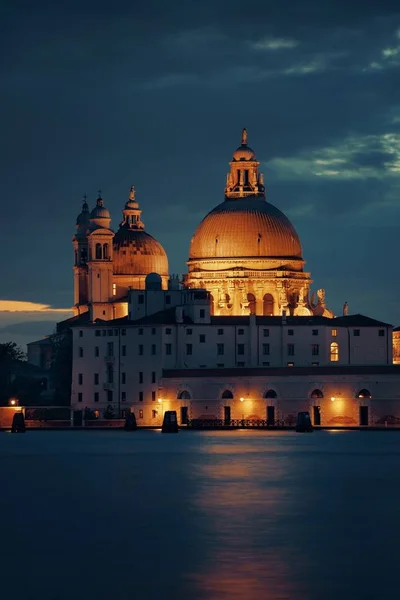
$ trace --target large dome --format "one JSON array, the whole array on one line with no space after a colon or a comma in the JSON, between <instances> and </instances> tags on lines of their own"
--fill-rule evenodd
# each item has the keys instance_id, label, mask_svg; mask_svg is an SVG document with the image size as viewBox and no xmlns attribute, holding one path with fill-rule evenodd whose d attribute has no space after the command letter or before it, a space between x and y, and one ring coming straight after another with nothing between
<instances>
[{"instance_id":1,"label":"large dome","mask_svg":"<svg viewBox=\"0 0 400 600\"><path fill-rule=\"evenodd\" d=\"M121 227L115 235L113 242L113 251L114 275L146 275L153 272L157 273L162 276L168 276L168 261L166 253L160 243L154 238L143 230Z\"/></svg>"},{"instance_id":2,"label":"large dome","mask_svg":"<svg viewBox=\"0 0 400 600\"><path fill-rule=\"evenodd\" d=\"M261 197L250 196L239 199L227 199L211 211L203 220L198 227L191 241L190 252L190 260L217 258L286 258L302 260L302 250L299 238L293 226L284 214L274 206Z\"/></svg>"}]
</instances>

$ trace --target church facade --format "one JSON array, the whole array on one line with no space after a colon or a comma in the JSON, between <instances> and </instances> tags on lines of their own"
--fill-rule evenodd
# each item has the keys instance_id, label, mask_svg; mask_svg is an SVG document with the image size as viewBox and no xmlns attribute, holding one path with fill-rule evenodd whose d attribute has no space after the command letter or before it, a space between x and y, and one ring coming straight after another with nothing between
<instances>
[{"instance_id":1,"label":"church facade","mask_svg":"<svg viewBox=\"0 0 400 600\"><path fill-rule=\"evenodd\" d=\"M400 422L400 369L393 364L393 343L392 326L361 315L349 315L346 304L342 316L336 317L327 306L324 289L311 293L312 279L305 266L301 244L296 230L284 214L267 200L260 165L243 129L241 145L234 151L226 181L224 201L207 214L195 231L190 243L187 273L181 279L169 276L167 256L161 244L146 232L133 187L123 210L123 219L117 231L111 230L111 217L100 196L91 212L86 202L78 218L74 239L74 317L66 324L73 332L72 406L76 409L93 411L99 417L109 413L119 417L132 410L142 425L160 425L165 410L177 410L181 424L190 419L260 419L288 422L301 410L309 410L316 425L368 425Z\"/></svg>"}]
</instances>

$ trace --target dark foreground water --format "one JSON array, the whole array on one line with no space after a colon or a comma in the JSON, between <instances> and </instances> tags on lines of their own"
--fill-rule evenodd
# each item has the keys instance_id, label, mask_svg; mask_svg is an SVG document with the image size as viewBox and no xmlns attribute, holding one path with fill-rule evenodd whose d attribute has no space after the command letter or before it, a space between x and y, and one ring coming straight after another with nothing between
<instances>
[{"instance_id":1,"label":"dark foreground water","mask_svg":"<svg viewBox=\"0 0 400 600\"><path fill-rule=\"evenodd\" d=\"M260 600L288 599L293 600L379 600L400 598L400 434L388 432L317 432L310 434L255 432L197 432L168 435L151 432L29 432L25 435L0 434L0 583L2 600L195 600L199 599Z\"/></svg>"}]
</instances>

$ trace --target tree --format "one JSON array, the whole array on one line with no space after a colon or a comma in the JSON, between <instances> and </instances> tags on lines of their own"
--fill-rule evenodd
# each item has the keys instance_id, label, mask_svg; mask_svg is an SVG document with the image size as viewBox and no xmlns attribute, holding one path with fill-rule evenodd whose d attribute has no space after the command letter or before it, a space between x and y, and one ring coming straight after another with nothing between
<instances>
[{"instance_id":1,"label":"tree","mask_svg":"<svg viewBox=\"0 0 400 600\"><path fill-rule=\"evenodd\" d=\"M0 343L0 364L3 364L7 362L14 361L22 361L26 360L26 355L23 351L20 346L19 346L14 342L6 342L4 343Z\"/></svg>"}]
</instances>

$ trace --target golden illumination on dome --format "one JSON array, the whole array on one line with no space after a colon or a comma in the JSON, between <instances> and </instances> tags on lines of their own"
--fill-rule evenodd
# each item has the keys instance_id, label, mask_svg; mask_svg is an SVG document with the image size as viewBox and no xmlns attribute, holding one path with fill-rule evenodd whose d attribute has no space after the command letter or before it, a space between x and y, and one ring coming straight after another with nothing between
<instances>
[{"instance_id":1,"label":"golden illumination on dome","mask_svg":"<svg viewBox=\"0 0 400 600\"><path fill-rule=\"evenodd\" d=\"M168 276L168 260L164 249L160 243L145 231L145 226L141 218L141 211L138 203L135 197L135 191L132 185L129 195L129 198L125 205L123 212L124 217L119 229L115 235L113 243L114 257L114 275L139 275L144 276L150 273L155 272L162 276Z\"/></svg>"},{"instance_id":2,"label":"golden illumination on dome","mask_svg":"<svg viewBox=\"0 0 400 600\"><path fill-rule=\"evenodd\" d=\"M302 252L300 241L294 228L284 214L275 207L260 198L248 198L238 200L226 200L209 213L203 220L193 236L190 248L190 259L221 258L292 258L301 260Z\"/></svg>"}]
</instances>

